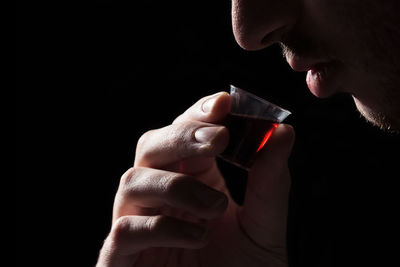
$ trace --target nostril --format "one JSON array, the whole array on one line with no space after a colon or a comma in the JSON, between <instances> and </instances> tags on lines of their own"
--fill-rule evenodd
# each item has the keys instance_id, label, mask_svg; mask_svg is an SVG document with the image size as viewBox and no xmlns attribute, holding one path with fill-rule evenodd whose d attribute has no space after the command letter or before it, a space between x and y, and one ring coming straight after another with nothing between
<instances>
[{"instance_id":1,"label":"nostril","mask_svg":"<svg viewBox=\"0 0 400 267\"><path fill-rule=\"evenodd\" d=\"M301 1L287 0L278 1L260 0L232 0L232 17L233 31L236 40L239 45L246 50L259 50L276 43L281 42L284 37L297 20L302 9L300 7Z\"/></svg>"},{"instance_id":2,"label":"nostril","mask_svg":"<svg viewBox=\"0 0 400 267\"><path fill-rule=\"evenodd\" d=\"M261 41L261 45L264 47L267 47L275 43L281 42L282 41L282 37L285 33L287 30L288 27L289 26L285 25L274 30L263 37Z\"/></svg>"}]
</instances>

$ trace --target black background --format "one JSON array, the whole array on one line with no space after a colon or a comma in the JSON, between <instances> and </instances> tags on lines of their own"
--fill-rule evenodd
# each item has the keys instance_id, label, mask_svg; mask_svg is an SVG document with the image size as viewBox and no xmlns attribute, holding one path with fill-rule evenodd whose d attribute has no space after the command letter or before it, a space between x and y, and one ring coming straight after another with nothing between
<instances>
[{"instance_id":1,"label":"black background","mask_svg":"<svg viewBox=\"0 0 400 267\"><path fill-rule=\"evenodd\" d=\"M350 96L339 95L326 99L318 99L311 95L305 84L305 75L293 72L284 61L277 46L255 52L243 51L235 42L232 34L230 16L230 1L121 1L103 0L83 4L70 2L17 4L16 17L16 229L17 248L15 257L18 265L37 263L41 266L93 266L104 239L109 231L113 199L120 177L133 163L136 140L147 130L165 126L202 96L229 89L229 84L235 84L294 112L285 122L292 124L296 131L296 142L290 161L293 182L289 218L289 253L291 266L337 266L334 261L346 258L358 263L362 260L387 260L393 255L386 243L397 239L394 230L397 199L395 182L398 178L399 150L398 136L383 133L365 123L356 111ZM245 174L221 162L228 181L237 200L241 201L245 184Z\"/></svg>"}]
</instances>

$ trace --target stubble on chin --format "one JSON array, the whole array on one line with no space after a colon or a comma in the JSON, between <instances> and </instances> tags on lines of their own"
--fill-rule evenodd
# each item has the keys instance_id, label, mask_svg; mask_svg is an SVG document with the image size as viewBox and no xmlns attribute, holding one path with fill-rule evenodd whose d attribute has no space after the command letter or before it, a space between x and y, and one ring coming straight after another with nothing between
<instances>
[{"instance_id":1,"label":"stubble on chin","mask_svg":"<svg viewBox=\"0 0 400 267\"><path fill-rule=\"evenodd\" d=\"M393 113L386 113L379 111L375 108L371 108L363 103L357 98L353 96L353 98L357 108L361 115L363 117L371 124L378 127L382 130L389 133L400 134L400 117L392 112Z\"/></svg>"}]
</instances>

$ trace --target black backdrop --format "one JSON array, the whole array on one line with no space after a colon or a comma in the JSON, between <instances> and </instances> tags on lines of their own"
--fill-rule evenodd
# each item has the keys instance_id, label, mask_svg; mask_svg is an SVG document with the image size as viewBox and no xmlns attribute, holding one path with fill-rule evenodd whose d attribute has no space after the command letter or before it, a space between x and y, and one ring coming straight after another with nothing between
<instances>
[{"instance_id":1,"label":"black backdrop","mask_svg":"<svg viewBox=\"0 0 400 267\"><path fill-rule=\"evenodd\" d=\"M342 259L352 255L357 262L366 257L365 246L376 254L381 250L386 252L386 236L393 236L393 217L397 200L394 183L399 174L398 137L381 132L365 123L358 115L350 97L341 95L322 100L311 95L306 88L304 74L294 73L285 63L277 46L256 52L246 52L239 48L233 39L230 21L230 1L123 1L104 0L88 3L59 2L46 4L36 3L17 3L16 16L16 234L16 262L21 266L35 262L42 266L93 266L103 241L109 231L113 199L121 174L132 165L137 138L147 130L167 125L178 115L202 96L229 89L229 84L235 84L291 110L294 114L286 121L295 127L297 140L290 161L293 182L289 219L289 249L290 261L293 266L334 266L335 259ZM246 175L222 163L229 184L238 202L242 200ZM375 237L379 246L366 246ZM370 231L379 228L379 232Z\"/></svg>"}]
</instances>

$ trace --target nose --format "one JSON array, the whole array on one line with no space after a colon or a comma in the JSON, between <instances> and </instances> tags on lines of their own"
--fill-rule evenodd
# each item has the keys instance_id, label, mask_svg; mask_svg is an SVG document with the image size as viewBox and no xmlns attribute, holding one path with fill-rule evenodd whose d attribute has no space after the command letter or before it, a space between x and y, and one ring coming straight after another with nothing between
<instances>
[{"instance_id":1,"label":"nose","mask_svg":"<svg viewBox=\"0 0 400 267\"><path fill-rule=\"evenodd\" d=\"M247 50L258 50L266 47L274 43L280 42L285 33L289 31L296 21L299 8L299 0L232 0L232 23L234 36L237 42L241 47Z\"/></svg>"}]
</instances>

